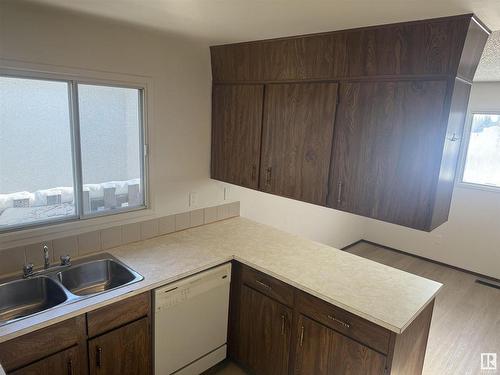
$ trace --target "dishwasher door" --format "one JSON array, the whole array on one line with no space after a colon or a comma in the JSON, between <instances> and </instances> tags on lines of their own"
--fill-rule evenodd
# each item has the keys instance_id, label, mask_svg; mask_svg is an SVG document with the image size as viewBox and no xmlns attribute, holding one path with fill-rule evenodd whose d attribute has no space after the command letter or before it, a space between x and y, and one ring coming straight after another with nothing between
<instances>
[{"instance_id":1,"label":"dishwasher door","mask_svg":"<svg viewBox=\"0 0 500 375\"><path fill-rule=\"evenodd\" d=\"M154 297L155 314L154 319L155 375L169 375L175 373L179 375L196 375L215 365L226 357L226 346L227 336L231 264L229 263L195 275L155 290Z\"/></svg>"}]
</instances>

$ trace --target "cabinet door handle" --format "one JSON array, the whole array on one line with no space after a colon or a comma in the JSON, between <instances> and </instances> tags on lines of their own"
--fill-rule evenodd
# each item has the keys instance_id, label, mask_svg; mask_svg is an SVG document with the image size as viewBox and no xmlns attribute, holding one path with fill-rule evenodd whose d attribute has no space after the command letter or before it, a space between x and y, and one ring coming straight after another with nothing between
<instances>
[{"instance_id":1,"label":"cabinet door handle","mask_svg":"<svg viewBox=\"0 0 500 375\"><path fill-rule=\"evenodd\" d=\"M68 364L68 375L73 375L73 368L72 359L69 359Z\"/></svg>"},{"instance_id":2,"label":"cabinet door handle","mask_svg":"<svg viewBox=\"0 0 500 375\"><path fill-rule=\"evenodd\" d=\"M271 182L272 174L272 167L268 167L266 171L267 172L266 181L266 185L269 186L270 186Z\"/></svg>"},{"instance_id":3,"label":"cabinet door handle","mask_svg":"<svg viewBox=\"0 0 500 375\"><path fill-rule=\"evenodd\" d=\"M267 290L271 290L272 289L271 286L261 281L257 280L255 280L256 283Z\"/></svg>"},{"instance_id":4,"label":"cabinet door handle","mask_svg":"<svg viewBox=\"0 0 500 375\"><path fill-rule=\"evenodd\" d=\"M341 182L338 183L338 188L337 203L340 204L342 199L342 191L343 183Z\"/></svg>"},{"instance_id":5,"label":"cabinet door handle","mask_svg":"<svg viewBox=\"0 0 500 375\"><path fill-rule=\"evenodd\" d=\"M286 318L284 314L282 314L281 317L281 334L284 335L285 333L285 322Z\"/></svg>"},{"instance_id":6,"label":"cabinet door handle","mask_svg":"<svg viewBox=\"0 0 500 375\"><path fill-rule=\"evenodd\" d=\"M301 347L303 346L304 336L305 327L302 325L301 327L299 341L299 346Z\"/></svg>"},{"instance_id":7,"label":"cabinet door handle","mask_svg":"<svg viewBox=\"0 0 500 375\"><path fill-rule=\"evenodd\" d=\"M97 368L101 368L102 364L102 348L99 346L98 345L96 352L96 364Z\"/></svg>"},{"instance_id":8,"label":"cabinet door handle","mask_svg":"<svg viewBox=\"0 0 500 375\"><path fill-rule=\"evenodd\" d=\"M346 328L350 328L351 326L350 324L346 322L336 318L334 316L330 315L328 315L328 318L333 321L345 327Z\"/></svg>"}]
</instances>

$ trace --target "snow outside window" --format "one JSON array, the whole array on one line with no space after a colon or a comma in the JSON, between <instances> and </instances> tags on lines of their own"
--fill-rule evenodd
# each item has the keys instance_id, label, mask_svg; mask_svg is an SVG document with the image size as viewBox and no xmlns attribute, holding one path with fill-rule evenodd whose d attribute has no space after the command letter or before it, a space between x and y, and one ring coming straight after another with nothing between
<instances>
[{"instance_id":1,"label":"snow outside window","mask_svg":"<svg viewBox=\"0 0 500 375\"><path fill-rule=\"evenodd\" d=\"M472 118L472 122L469 140L466 152L464 171L462 181L467 183L492 187L500 187L500 114L475 113Z\"/></svg>"}]
</instances>

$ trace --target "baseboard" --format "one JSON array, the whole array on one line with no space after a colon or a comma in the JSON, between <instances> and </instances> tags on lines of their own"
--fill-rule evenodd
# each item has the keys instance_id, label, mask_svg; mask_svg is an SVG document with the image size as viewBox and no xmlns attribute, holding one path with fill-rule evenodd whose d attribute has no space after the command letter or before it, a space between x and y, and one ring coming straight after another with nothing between
<instances>
[{"instance_id":1,"label":"baseboard","mask_svg":"<svg viewBox=\"0 0 500 375\"><path fill-rule=\"evenodd\" d=\"M173 375L196 375L201 374L208 371L215 366L226 359L227 353L227 347L228 346L224 345L209 353L203 357L199 359L185 367L173 373Z\"/></svg>"},{"instance_id":2,"label":"baseboard","mask_svg":"<svg viewBox=\"0 0 500 375\"><path fill-rule=\"evenodd\" d=\"M363 239L355 242L342 248L341 250L347 251L354 246L361 243L365 243L380 247L385 249L391 251L416 258L436 264L443 266L476 276L476 277L492 281L496 283L500 283L500 279L499 279L469 270L438 261L432 259L417 255L401 250L397 249L384 245L371 241Z\"/></svg>"}]
</instances>

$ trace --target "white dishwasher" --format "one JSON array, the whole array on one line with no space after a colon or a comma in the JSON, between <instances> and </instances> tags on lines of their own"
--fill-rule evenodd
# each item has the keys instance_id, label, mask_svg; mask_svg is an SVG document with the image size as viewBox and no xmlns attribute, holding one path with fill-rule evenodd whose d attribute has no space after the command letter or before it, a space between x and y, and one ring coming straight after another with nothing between
<instances>
[{"instance_id":1,"label":"white dishwasher","mask_svg":"<svg viewBox=\"0 0 500 375\"><path fill-rule=\"evenodd\" d=\"M154 331L155 375L197 375L226 358L226 350L231 269L231 263L208 270L155 290L154 297Z\"/></svg>"}]
</instances>

